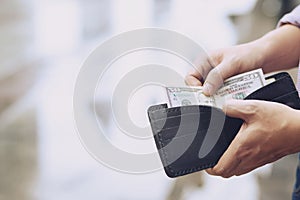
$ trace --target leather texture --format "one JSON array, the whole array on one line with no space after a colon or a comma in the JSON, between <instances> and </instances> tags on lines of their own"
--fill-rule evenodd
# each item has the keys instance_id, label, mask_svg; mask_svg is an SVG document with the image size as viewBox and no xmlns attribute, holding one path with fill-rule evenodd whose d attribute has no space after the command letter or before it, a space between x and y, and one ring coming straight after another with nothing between
<instances>
[{"instance_id":1,"label":"leather texture","mask_svg":"<svg viewBox=\"0 0 300 200\"><path fill-rule=\"evenodd\" d=\"M214 107L206 106L196 105L168 108L167 104L153 105L148 110L148 115L157 149L164 167L166 174L170 177L176 177L213 167L218 161L230 144L241 127L243 120L226 116L222 110ZM261 88L247 96L244 100L252 99L270 101L282 103L296 109L300 109L300 101L298 93L292 80L288 73L282 72L267 78L275 78L275 82Z\"/></svg>"}]
</instances>

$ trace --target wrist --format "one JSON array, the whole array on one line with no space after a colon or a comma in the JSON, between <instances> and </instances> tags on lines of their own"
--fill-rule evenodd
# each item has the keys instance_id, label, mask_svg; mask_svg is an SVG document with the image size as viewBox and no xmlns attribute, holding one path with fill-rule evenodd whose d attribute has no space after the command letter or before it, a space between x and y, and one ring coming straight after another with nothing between
<instances>
[{"instance_id":1,"label":"wrist","mask_svg":"<svg viewBox=\"0 0 300 200\"><path fill-rule=\"evenodd\" d=\"M288 138L289 138L288 142L286 145L291 147L289 154L300 152L300 114L300 110L291 109L289 116L288 114L290 120L289 121L286 134L288 134Z\"/></svg>"},{"instance_id":2,"label":"wrist","mask_svg":"<svg viewBox=\"0 0 300 200\"><path fill-rule=\"evenodd\" d=\"M256 64L256 68L262 68L265 73L270 72L270 71L267 66L269 66L270 58L273 55L270 55L272 51L273 41L268 38L262 37L250 43L252 51L255 52L256 59L255 59L256 61L255 66Z\"/></svg>"},{"instance_id":3,"label":"wrist","mask_svg":"<svg viewBox=\"0 0 300 200\"><path fill-rule=\"evenodd\" d=\"M259 39L254 41L253 41L243 44L237 45L238 49L235 51L237 51L239 56L238 57L242 59L238 62L239 64L237 65L239 70L237 73L242 73L261 68L263 68L264 59L267 57L265 56L267 51L265 47L263 42Z\"/></svg>"}]
</instances>

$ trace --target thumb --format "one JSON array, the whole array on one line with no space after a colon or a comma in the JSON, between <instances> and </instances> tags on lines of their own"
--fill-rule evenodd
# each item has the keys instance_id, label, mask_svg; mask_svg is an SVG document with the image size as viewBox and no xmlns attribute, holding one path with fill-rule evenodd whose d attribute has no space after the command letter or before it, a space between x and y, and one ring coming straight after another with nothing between
<instances>
[{"instance_id":1,"label":"thumb","mask_svg":"<svg viewBox=\"0 0 300 200\"><path fill-rule=\"evenodd\" d=\"M207 76L203 87L203 93L206 95L210 96L214 94L222 85L225 79L226 79L236 74L236 68L229 65L229 63L224 61L210 71Z\"/></svg>"},{"instance_id":2,"label":"thumb","mask_svg":"<svg viewBox=\"0 0 300 200\"><path fill-rule=\"evenodd\" d=\"M226 115L231 117L243 119L245 122L249 122L252 115L253 116L257 111L257 106L258 102L255 100L228 100L223 106L223 110Z\"/></svg>"}]
</instances>

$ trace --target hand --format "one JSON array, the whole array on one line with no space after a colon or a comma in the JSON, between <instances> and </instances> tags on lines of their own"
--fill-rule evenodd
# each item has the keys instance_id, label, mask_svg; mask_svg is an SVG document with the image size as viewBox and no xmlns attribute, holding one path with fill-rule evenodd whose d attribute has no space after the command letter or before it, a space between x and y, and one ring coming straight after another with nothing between
<instances>
[{"instance_id":1,"label":"hand","mask_svg":"<svg viewBox=\"0 0 300 200\"><path fill-rule=\"evenodd\" d=\"M205 80L203 91L207 96L213 95L218 88L223 84L224 80L232 76L237 74L255 69L260 67L260 60L261 54L256 44L252 43L247 43L249 44L240 45L222 49L213 52L209 54L208 62L200 61L200 63L196 63L197 68L186 76L186 84L196 86L201 86L202 84L201 80Z\"/></svg>"},{"instance_id":2,"label":"hand","mask_svg":"<svg viewBox=\"0 0 300 200\"><path fill-rule=\"evenodd\" d=\"M239 118L245 120L240 130L228 148L220 159L216 166L207 170L208 174L221 176L227 178L236 175L241 175L249 172L259 167L277 160L282 157L289 154L295 153L300 151L300 127L299 123L300 119L300 112L282 104L272 102L253 100L233 100L224 105L223 110L228 116Z\"/></svg>"},{"instance_id":3,"label":"hand","mask_svg":"<svg viewBox=\"0 0 300 200\"><path fill-rule=\"evenodd\" d=\"M206 95L210 96L223 84L224 80L234 75L253 70L261 67L265 73L271 72L273 71L286 69L294 67L299 63L300 44L300 29L292 25L284 25L284 26L275 30L270 32L261 38L252 42L218 50L209 54L209 58L205 59L201 58L200 63L194 63L198 68L186 76L186 82L188 85L199 86L203 84L201 81L205 80L203 91Z\"/></svg>"}]
</instances>

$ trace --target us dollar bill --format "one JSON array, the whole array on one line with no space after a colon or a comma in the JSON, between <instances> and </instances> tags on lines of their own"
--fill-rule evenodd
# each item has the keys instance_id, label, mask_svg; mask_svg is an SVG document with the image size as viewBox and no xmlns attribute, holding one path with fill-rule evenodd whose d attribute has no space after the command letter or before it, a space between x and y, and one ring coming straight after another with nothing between
<instances>
[{"instance_id":1,"label":"us dollar bill","mask_svg":"<svg viewBox=\"0 0 300 200\"><path fill-rule=\"evenodd\" d=\"M203 94L203 87L168 87L166 88L169 101L171 107L183 106L190 105L207 105L221 108L227 100L234 99L243 99L247 96L253 92L266 85L266 83L262 69L258 69L252 71L237 75L228 79L224 81L224 83L215 94L209 97Z\"/></svg>"},{"instance_id":2,"label":"us dollar bill","mask_svg":"<svg viewBox=\"0 0 300 200\"><path fill-rule=\"evenodd\" d=\"M213 95L209 97L204 95L202 91L202 87L167 87L167 93L169 100L170 106L173 107L181 106L194 105L202 105L217 106Z\"/></svg>"}]
</instances>

